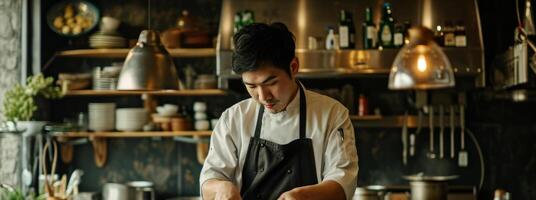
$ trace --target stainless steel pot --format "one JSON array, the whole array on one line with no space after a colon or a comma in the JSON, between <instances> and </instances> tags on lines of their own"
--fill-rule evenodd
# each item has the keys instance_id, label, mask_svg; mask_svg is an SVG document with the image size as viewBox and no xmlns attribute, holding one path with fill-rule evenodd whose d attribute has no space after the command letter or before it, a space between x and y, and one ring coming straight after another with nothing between
<instances>
[{"instance_id":1,"label":"stainless steel pot","mask_svg":"<svg viewBox=\"0 0 536 200\"><path fill-rule=\"evenodd\" d=\"M135 181L127 183L127 184L129 192L129 200L155 200L155 193L153 188L153 184L152 182L142 181Z\"/></svg>"},{"instance_id":2,"label":"stainless steel pot","mask_svg":"<svg viewBox=\"0 0 536 200\"><path fill-rule=\"evenodd\" d=\"M126 200L130 199L128 196L128 190L126 186L122 184L114 183L107 183L103 185L103 190L102 194L103 200Z\"/></svg>"},{"instance_id":3,"label":"stainless steel pot","mask_svg":"<svg viewBox=\"0 0 536 200\"><path fill-rule=\"evenodd\" d=\"M448 194L448 187L447 182L443 181L412 181L410 182L411 192L411 200L447 200Z\"/></svg>"},{"instance_id":4,"label":"stainless steel pot","mask_svg":"<svg viewBox=\"0 0 536 200\"><path fill-rule=\"evenodd\" d=\"M404 176L404 178L410 181L411 196L411 200L447 200L448 196L448 186L447 181L457 178L459 176L453 175L455 176L424 176L421 174L417 175L409 176Z\"/></svg>"},{"instance_id":5,"label":"stainless steel pot","mask_svg":"<svg viewBox=\"0 0 536 200\"><path fill-rule=\"evenodd\" d=\"M358 187L356 189L353 197L352 200L381 200L380 195L377 191L367 190L369 189Z\"/></svg>"}]
</instances>

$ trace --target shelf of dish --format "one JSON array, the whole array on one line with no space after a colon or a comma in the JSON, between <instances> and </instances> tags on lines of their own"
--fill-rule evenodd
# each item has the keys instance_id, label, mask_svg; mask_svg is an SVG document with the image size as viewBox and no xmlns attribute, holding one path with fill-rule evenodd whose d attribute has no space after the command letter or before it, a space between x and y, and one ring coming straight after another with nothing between
<instances>
[{"instance_id":1,"label":"shelf of dish","mask_svg":"<svg viewBox=\"0 0 536 200\"><path fill-rule=\"evenodd\" d=\"M193 90L169 90L147 91L137 91L115 90L71 90L66 92L64 96L114 96L135 95L142 95L144 94L160 96L219 96L226 95L226 91L219 89L195 89Z\"/></svg>"},{"instance_id":2,"label":"shelf of dish","mask_svg":"<svg viewBox=\"0 0 536 200\"><path fill-rule=\"evenodd\" d=\"M130 138L153 137L167 137L190 136L210 136L212 133L212 131L142 131L138 132L67 132L56 136L56 137L71 138L91 137L96 138L94 137L105 138Z\"/></svg>"},{"instance_id":3,"label":"shelf of dish","mask_svg":"<svg viewBox=\"0 0 536 200\"><path fill-rule=\"evenodd\" d=\"M130 50L131 49L125 48L119 49L81 49L69 50L61 51L57 52L56 56L63 57L80 57L103 58L125 58ZM190 58L207 57L212 57L216 55L216 50L213 48L177 48L175 49L167 49L172 57Z\"/></svg>"}]
</instances>

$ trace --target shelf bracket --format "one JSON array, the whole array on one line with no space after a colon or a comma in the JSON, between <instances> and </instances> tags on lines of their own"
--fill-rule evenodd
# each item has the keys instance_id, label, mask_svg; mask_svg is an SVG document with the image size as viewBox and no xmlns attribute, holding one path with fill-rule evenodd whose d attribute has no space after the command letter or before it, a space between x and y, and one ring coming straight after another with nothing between
<instances>
[{"instance_id":1,"label":"shelf bracket","mask_svg":"<svg viewBox=\"0 0 536 200\"><path fill-rule=\"evenodd\" d=\"M197 144L196 152L198 162L202 165L203 165L206 158L208 154L209 147L209 143L207 142L200 142L198 143ZM200 136L193 136L194 138L200 140Z\"/></svg>"},{"instance_id":2,"label":"shelf bracket","mask_svg":"<svg viewBox=\"0 0 536 200\"><path fill-rule=\"evenodd\" d=\"M200 164L203 164L207 156L209 148L209 144L210 138L206 138L199 136L195 135L197 136L190 137L186 137L178 136L174 137L174 141L187 143L196 144L196 153L197 159Z\"/></svg>"},{"instance_id":3,"label":"shelf bracket","mask_svg":"<svg viewBox=\"0 0 536 200\"><path fill-rule=\"evenodd\" d=\"M63 162L63 163L67 164L71 163L73 158L73 154L74 148L72 144L66 143L62 143L61 146L61 158Z\"/></svg>"},{"instance_id":4,"label":"shelf bracket","mask_svg":"<svg viewBox=\"0 0 536 200\"><path fill-rule=\"evenodd\" d=\"M61 158L63 162L63 163L68 164L72 162L74 151L74 146L77 145L89 143L87 138L82 138L71 140L67 138L63 137L57 137L57 141L60 143L61 147Z\"/></svg>"},{"instance_id":5,"label":"shelf bracket","mask_svg":"<svg viewBox=\"0 0 536 200\"><path fill-rule=\"evenodd\" d=\"M93 137L91 138L93 149L95 163L97 167L101 168L106 164L107 156L107 140L104 138L97 137Z\"/></svg>"}]
</instances>

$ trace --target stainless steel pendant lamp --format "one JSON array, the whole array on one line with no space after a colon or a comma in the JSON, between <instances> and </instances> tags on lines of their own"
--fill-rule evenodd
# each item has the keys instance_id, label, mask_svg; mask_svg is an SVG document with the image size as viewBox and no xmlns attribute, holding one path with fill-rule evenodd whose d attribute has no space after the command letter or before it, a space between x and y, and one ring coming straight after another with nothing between
<instances>
[{"instance_id":1,"label":"stainless steel pendant lamp","mask_svg":"<svg viewBox=\"0 0 536 200\"><path fill-rule=\"evenodd\" d=\"M160 37L158 32L150 29L150 0L148 0L148 30L143 30L139 36L137 44L129 52L126 58L118 80L118 90L150 90L179 89L179 80L177 74L176 68L170 55L160 41Z\"/></svg>"}]
</instances>

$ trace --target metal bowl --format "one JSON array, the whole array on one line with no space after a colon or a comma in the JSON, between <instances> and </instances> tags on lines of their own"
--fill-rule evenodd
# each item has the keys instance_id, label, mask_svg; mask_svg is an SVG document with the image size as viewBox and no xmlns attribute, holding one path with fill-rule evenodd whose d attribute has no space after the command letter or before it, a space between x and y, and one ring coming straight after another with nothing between
<instances>
[{"instance_id":1,"label":"metal bowl","mask_svg":"<svg viewBox=\"0 0 536 200\"><path fill-rule=\"evenodd\" d=\"M56 4L51 7L47 12L47 23L51 30L62 36L71 37L76 37L84 34L90 31L97 25L100 18L100 13L97 7L93 4L87 1L81 0L74 0L72 1L63 1Z\"/></svg>"}]
</instances>

